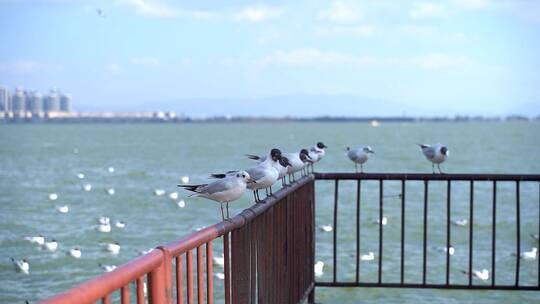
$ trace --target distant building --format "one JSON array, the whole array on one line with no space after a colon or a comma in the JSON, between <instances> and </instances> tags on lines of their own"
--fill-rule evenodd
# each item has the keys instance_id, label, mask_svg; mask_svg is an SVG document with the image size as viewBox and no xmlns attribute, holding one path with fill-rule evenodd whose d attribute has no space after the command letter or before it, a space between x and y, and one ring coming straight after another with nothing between
<instances>
[{"instance_id":1,"label":"distant building","mask_svg":"<svg viewBox=\"0 0 540 304\"><path fill-rule=\"evenodd\" d=\"M72 98L71 94L62 94L60 98L60 111L65 112L71 112L72 108L71 107Z\"/></svg>"},{"instance_id":2,"label":"distant building","mask_svg":"<svg viewBox=\"0 0 540 304\"><path fill-rule=\"evenodd\" d=\"M56 112L60 111L60 103L59 96L57 90L53 88L50 92L45 98L44 103L44 111L47 112Z\"/></svg>"},{"instance_id":3,"label":"distant building","mask_svg":"<svg viewBox=\"0 0 540 304\"><path fill-rule=\"evenodd\" d=\"M38 91L34 91L27 97L26 104L26 110L32 113L33 114L37 114L43 112L43 105L42 96Z\"/></svg>"},{"instance_id":4,"label":"distant building","mask_svg":"<svg viewBox=\"0 0 540 304\"><path fill-rule=\"evenodd\" d=\"M15 93L12 98L12 112L17 113L21 113L25 111L26 102L25 93L22 87L17 87Z\"/></svg>"},{"instance_id":5,"label":"distant building","mask_svg":"<svg viewBox=\"0 0 540 304\"><path fill-rule=\"evenodd\" d=\"M8 88L4 86L0 86L0 112L8 112L10 111L9 102L9 95Z\"/></svg>"}]
</instances>

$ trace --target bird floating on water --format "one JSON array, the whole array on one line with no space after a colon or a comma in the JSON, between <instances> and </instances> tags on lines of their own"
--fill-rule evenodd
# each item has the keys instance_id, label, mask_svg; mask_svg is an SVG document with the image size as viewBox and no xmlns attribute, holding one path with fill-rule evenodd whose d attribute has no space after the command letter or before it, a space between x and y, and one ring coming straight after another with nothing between
<instances>
[{"instance_id":1,"label":"bird floating on water","mask_svg":"<svg viewBox=\"0 0 540 304\"><path fill-rule=\"evenodd\" d=\"M185 184L189 183L190 179L189 180L189 176L182 176L180 179L181 183Z\"/></svg>"},{"instance_id":2,"label":"bird floating on water","mask_svg":"<svg viewBox=\"0 0 540 304\"><path fill-rule=\"evenodd\" d=\"M58 195L55 193L50 193L48 196L49 199L52 200L56 200L58 199Z\"/></svg>"},{"instance_id":3,"label":"bird floating on water","mask_svg":"<svg viewBox=\"0 0 540 304\"><path fill-rule=\"evenodd\" d=\"M382 222L383 227L385 225L386 225L388 220L387 217L383 216L382 219L382 221L378 218L371 222L375 224L380 224Z\"/></svg>"},{"instance_id":4,"label":"bird floating on water","mask_svg":"<svg viewBox=\"0 0 540 304\"><path fill-rule=\"evenodd\" d=\"M224 254L221 254L221 256L217 256L213 257L213 260L214 264L215 264L221 267L225 267L224 266L225 261Z\"/></svg>"},{"instance_id":5,"label":"bird floating on water","mask_svg":"<svg viewBox=\"0 0 540 304\"><path fill-rule=\"evenodd\" d=\"M167 192L163 189L156 189L155 188L154 193L157 196L161 196L165 194Z\"/></svg>"},{"instance_id":6,"label":"bird floating on water","mask_svg":"<svg viewBox=\"0 0 540 304\"><path fill-rule=\"evenodd\" d=\"M71 248L68 252L69 255L73 257L78 259L79 258L82 256L82 251L77 247L73 247L75 248Z\"/></svg>"},{"instance_id":7,"label":"bird floating on water","mask_svg":"<svg viewBox=\"0 0 540 304\"><path fill-rule=\"evenodd\" d=\"M468 222L467 219L458 219L456 220L451 220L451 223L456 226L463 226L461 227L467 226Z\"/></svg>"},{"instance_id":8,"label":"bird floating on water","mask_svg":"<svg viewBox=\"0 0 540 304\"><path fill-rule=\"evenodd\" d=\"M65 214L69 212L69 207L68 205L64 205L62 206L57 206L56 209L58 212Z\"/></svg>"},{"instance_id":9,"label":"bird floating on water","mask_svg":"<svg viewBox=\"0 0 540 304\"><path fill-rule=\"evenodd\" d=\"M325 232L332 232L333 230L333 229L332 225L322 225L318 228L321 228L319 229Z\"/></svg>"},{"instance_id":10,"label":"bird floating on water","mask_svg":"<svg viewBox=\"0 0 540 304\"><path fill-rule=\"evenodd\" d=\"M178 192L172 192L170 193L169 194L169 198L173 200L177 200L179 196Z\"/></svg>"},{"instance_id":11,"label":"bird floating on water","mask_svg":"<svg viewBox=\"0 0 540 304\"><path fill-rule=\"evenodd\" d=\"M538 250L537 247L533 247L531 250L532 251L527 251L520 254L520 258L524 259L525 260L535 260L537 257Z\"/></svg>"},{"instance_id":12,"label":"bird floating on water","mask_svg":"<svg viewBox=\"0 0 540 304\"><path fill-rule=\"evenodd\" d=\"M229 175L221 179L208 184L188 185L178 185L178 186L195 193L189 196L194 196L206 198L220 203L223 221L225 217L223 210L223 204L226 204L227 212L227 218L229 217L228 204L229 202L234 201L241 197L245 191L248 183L254 182L253 181L248 173L244 171L239 171L234 174Z\"/></svg>"},{"instance_id":13,"label":"bird floating on water","mask_svg":"<svg viewBox=\"0 0 540 304\"><path fill-rule=\"evenodd\" d=\"M314 268L314 272L315 276L319 277L323 275L324 274L323 270L324 266L324 262L320 261L319 261L315 263Z\"/></svg>"},{"instance_id":14,"label":"bird floating on water","mask_svg":"<svg viewBox=\"0 0 540 304\"><path fill-rule=\"evenodd\" d=\"M184 200L181 200L177 202L177 206L180 208L184 208L186 204Z\"/></svg>"},{"instance_id":15,"label":"bird floating on water","mask_svg":"<svg viewBox=\"0 0 540 304\"><path fill-rule=\"evenodd\" d=\"M113 243L103 243L101 244L105 250L113 254L119 254L121 247L119 243L117 242Z\"/></svg>"},{"instance_id":16,"label":"bird floating on water","mask_svg":"<svg viewBox=\"0 0 540 304\"><path fill-rule=\"evenodd\" d=\"M16 269L17 272L21 272L25 274L29 274L29 271L30 267L29 263L26 259L18 260L11 258L11 260Z\"/></svg>"},{"instance_id":17,"label":"bird floating on water","mask_svg":"<svg viewBox=\"0 0 540 304\"><path fill-rule=\"evenodd\" d=\"M449 151L447 147L441 144L430 145L424 144L418 144L427 160L432 161L432 170L435 175L435 163L439 169L439 173L443 173L439 165L447 159L449 155Z\"/></svg>"},{"instance_id":18,"label":"bird floating on water","mask_svg":"<svg viewBox=\"0 0 540 304\"><path fill-rule=\"evenodd\" d=\"M108 188L107 190L106 188L106 193L112 196L113 195L115 194L115 189L113 188Z\"/></svg>"},{"instance_id":19,"label":"bird floating on water","mask_svg":"<svg viewBox=\"0 0 540 304\"><path fill-rule=\"evenodd\" d=\"M77 178L82 179L86 178L84 177L86 176L82 173L78 173L77 176Z\"/></svg>"},{"instance_id":20,"label":"bird floating on water","mask_svg":"<svg viewBox=\"0 0 540 304\"><path fill-rule=\"evenodd\" d=\"M451 245L447 248L446 246L434 247L435 250L439 252L446 253L448 250L449 255L454 255L455 251L455 248Z\"/></svg>"},{"instance_id":21,"label":"bird floating on water","mask_svg":"<svg viewBox=\"0 0 540 304\"><path fill-rule=\"evenodd\" d=\"M375 257L374 252L370 251L367 253L369 254L365 254L360 256L360 260L365 261L371 261L375 259Z\"/></svg>"},{"instance_id":22,"label":"bird floating on water","mask_svg":"<svg viewBox=\"0 0 540 304\"><path fill-rule=\"evenodd\" d=\"M126 222L117 220L115 223L115 226L118 228L122 229L126 227Z\"/></svg>"},{"instance_id":23,"label":"bird floating on water","mask_svg":"<svg viewBox=\"0 0 540 304\"><path fill-rule=\"evenodd\" d=\"M83 190L87 192L91 191L92 187L92 185L90 184L84 184L83 186Z\"/></svg>"},{"instance_id":24,"label":"bird floating on water","mask_svg":"<svg viewBox=\"0 0 540 304\"><path fill-rule=\"evenodd\" d=\"M118 267L115 265L111 265L101 264L101 263L97 265L105 272L110 272L116 269Z\"/></svg>"},{"instance_id":25,"label":"bird floating on water","mask_svg":"<svg viewBox=\"0 0 540 304\"><path fill-rule=\"evenodd\" d=\"M42 248L46 250L51 252L55 252L57 250L58 246L58 242L54 239L50 240L52 241L45 242L42 246Z\"/></svg>"},{"instance_id":26,"label":"bird floating on water","mask_svg":"<svg viewBox=\"0 0 540 304\"><path fill-rule=\"evenodd\" d=\"M98 219L98 223L104 225L109 224L110 222L110 218L106 216L102 216Z\"/></svg>"},{"instance_id":27,"label":"bird floating on water","mask_svg":"<svg viewBox=\"0 0 540 304\"><path fill-rule=\"evenodd\" d=\"M100 232L107 233L109 233L111 230L111 226L108 222L107 224L99 224L95 229Z\"/></svg>"},{"instance_id":28,"label":"bird floating on water","mask_svg":"<svg viewBox=\"0 0 540 304\"><path fill-rule=\"evenodd\" d=\"M374 152L370 146L367 146L358 148L351 149L350 147L346 147L347 155L351 161L355 164L355 170L358 174L358 169L357 167L359 163L361 168L360 173L363 173L363 164L367 162L369 158L369 155L374 153Z\"/></svg>"},{"instance_id":29,"label":"bird floating on water","mask_svg":"<svg viewBox=\"0 0 540 304\"><path fill-rule=\"evenodd\" d=\"M23 238L26 240L32 243L34 243L40 245L44 245L45 241L45 236L41 235L35 236L30 236Z\"/></svg>"}]
</instances>

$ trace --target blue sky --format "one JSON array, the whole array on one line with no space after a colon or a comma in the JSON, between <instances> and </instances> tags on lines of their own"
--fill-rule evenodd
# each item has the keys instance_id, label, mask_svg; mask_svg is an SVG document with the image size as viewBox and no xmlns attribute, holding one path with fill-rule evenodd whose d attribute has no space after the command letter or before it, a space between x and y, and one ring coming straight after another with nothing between
<instances>
[{"instance_id":1,"label":"blue sky","mask_svg":"<svg viewBox=\"0 0 540 304\"><path fill-rule=\"evenodd\" d=\"M0 1L0 84L13 88L16 84L46 92L54 86L73 95L75 110L172 110L194 116L217 115L339 115L358 116L381 115L503 115L517 113L533 116L540 113L540 1L470 0L426 1L276 1L266 3L246 1L150 1L136 0L114 1ZM97 14L98 7L105 15Z\"/></svg>"}]
</instances>

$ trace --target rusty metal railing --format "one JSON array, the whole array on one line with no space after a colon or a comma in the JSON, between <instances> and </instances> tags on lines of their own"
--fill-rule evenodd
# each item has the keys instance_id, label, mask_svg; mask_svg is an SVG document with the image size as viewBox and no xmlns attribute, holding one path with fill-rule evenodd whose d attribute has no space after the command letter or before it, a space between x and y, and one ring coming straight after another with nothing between
<instances>
[{"instance_id":1,"label":"rusty metal railing","mask_svg":"<svg viewBox=\"0 0 540 304\"><path fill-rule=\"evenodd\" d=\"M536 284L523 284L520 280L522 245L522 225L521 216L522 212L521 201L523 189L522 184L527 184L530 197L535 197L534 204L540 207L540 175L478 174L396 174L314 173L316 180L325 180L333 182L334 193L333 197L332 274L331 280L316 281L315 286L334 287L388 287L411 288L474 289L524 290L540 290L540 257L532 263L536 269ZM378 223L383 222L383 215L388 211L384 207L385 198L384 187L387 183L393 181L399 194L395 196L401 203L391 205L394 210L399 209L398 213L400 218L399 229L399 262L396 266L397 280L388 282L382 279L384 259L384 225L379 224L376 230L378 234L377 259L377 281L365 281L360 275L360 237L361 223L360 214L361 206L364 202L361 198L362 188L368 181L379 184L372 187L372 200L378 201ZM468 240L467 269L462 270L467 278L467 284L462 284L451 281L452 265L449 249L452 243L451 226L452 186L459 182L466 183L469 192L459 193L468 197ZM445 270L444 281L435 283L427 282L428 266L427 260L428 240L428 208L431 204L429 197L429 184L442 183L446 193L439 193L445 201L445 215L439 225L446 237ZM497 191L501 184L505 184L507 192L514 191L513 199L504 203L507 210L512 206L515 213L515 248L513 254L508 256L515 262L513 284L501 284L496 280L498 272L496 255L497 241L501 242L501 237L497 238L497 212L498 208ZM491 242L489 250L490 261L489 279L477 283L473 281L474 248L473 244L476 221L474 214L475 198L475 187L482 184L484 191L491 191L491 203L484 207L490 209ZM422 274L420 281L408 281L405 274L406 248L405 232L407 228L405 224L405 212L407 205L415 203L423 210L415 216L422 222L422 264L413 270ZM344 181L355 182L354 207L356 221L354 231L346 231L345 233L356 234L355 244L337 244L340 229L338 218L338 207L351 201L340 202L339 197L340 183ZM339 255L337 249L355 245L354 266L350 269L341 270L338 266ZM406 185L410 182L420 183L415 196L421 199L414 202L407 201ZM536 227L534 233L540 234L540 211L531 226ZM352 271L351 280L338 280L340 272ZM321 203L317 196L317 204ZM353 214L348 214L352 220Z\"/></svg>"},{"instance_id":2,"label":"rusty metal railing","mask_svg":"<svg viewBox=\"0 0 540 304\"><path fill-rule=\"evenodd\" d=\"M119 292L121 304L131 303L130 283L136 284L134 297L137 303L190 303L214 303L213 242L222 236L224 259L224 303L303 303L314 289L313 266L314 262L314 175L308 175L267 197L262 203L258 203L232 218L201 230L176 242L160 246L147 254L119 267L114 271L104 274L44 301L43 303L93 303L100 300L104 303L110 303L112 295ZM148 296L145 295L145 279L147 283Z\"/></svg>"}]
</instances>

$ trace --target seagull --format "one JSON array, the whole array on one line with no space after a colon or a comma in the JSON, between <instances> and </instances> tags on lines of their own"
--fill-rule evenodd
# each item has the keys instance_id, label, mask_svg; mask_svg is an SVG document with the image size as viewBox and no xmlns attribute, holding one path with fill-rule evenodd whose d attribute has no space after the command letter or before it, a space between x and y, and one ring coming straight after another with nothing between
<instances>
[{"instance_id":1,"label":"seagull","mask_svg":"<svg viewBox=\"0 0 540 304\"><path fill-rule=\"evenodd\" d=\"M382 224L383 226L387 224L387 219L388 221L387 217L382 217ZM376 219L373 221L371 222L375 224L380 224L381 222L381 220L377 218L378 219Z\"/></svg>"},{"instance_id":2,"label":"seagull","mask_svg":"<svg viewBox=\"0 0 540 304\"><path fill-rule=\"evenodd\" d=\"M99 224L95 229L100 232L107 233L111 231L111 226L108 222L107 224Z\"/></svg>"},{"instance_id":3,"label":"seagull","mask_svg":"<svg viewBox=\"0 0 540 304\"><path fill-rule=\"evenodd\" d=\"M82 256L82 251L77 247L73 247L75 248L71 248L68 252L69 255L73 257L78 259L79 258Z\"/></svg>"},{"instance_id":4,"label":"seagull","mask_svg":"<svg viewBox=\"0 0 540 304\"><path fill-rule=\"evenodd\" d=\"M137 252L139 256L141 256L147 254L152 251L154 250L154 248L150 248L146 250L138 250Z\"/></svg>"},{"instance_id":5,"label":"seagull","mask_svg":"<svg viewBox=\"0 0 540 304\"><path fill-rule=\"evenodd\" d=\"M367 253L369 254L365 254L360 256L360 260L365 261L371 261L375 259L375 257L374 252L370 251Z\"/></svg>"},{"instance_id":6,"label":"seagull","mask_svg":"<svg viewBox=\"0 0 540 304\"><path fill-rule=\"evenodd\" d=\"M121 228L122 229L126 227L126 222L122 221L117 221L116 220L115 225L117 228Z\"/></svg>"},{"instance_id":7,"label":"seagull","mask_svg":"<svg viewBox=\"0 0 540 304\"><path fill-rule=\"evenodd\" d=\"M114 167L108 167L108 172L110 173L114 173L115 169Z\"/></svg>"},{"instance_id":8,"label":"seagull","mask_svg":"<svg viewBox=\"0 0 540 304\"><path fill-rule=\"evenodd\" d=\"M456 226L467 226L468 222L467 219L458 219L456 220L451 220L451 223Z\"/></svg>"},{"instance_id":9,"label":"seagull","mask_svg":"<svg viewBox=\"0 0 540 304\"><path fill-rule=\"evenodd\" d=\"M313 165L316 161L317 162L325 156L325 148L328 148L324 143L320 142L318 142L315 146L311 147L308 152L308 155L310 159L310 163Z\"/></svg>"},{"instance_id":10,"label":"seagull","mask_svg":"<svg viewBox=\"0 0 540 304\"><path fill-rule=\"evenodd\" d=\"M315 276L319 277L323 275L324 262L320 261L318 261L314 266L314 272Z\"/></svg>"},{"instance_id":11,"label":"seagull","mask_svg":"<svg viewBox=\"0 0 540 304\"><path fill-rule=\"evenodd\" d=\"M29 274L29 270L30 266L27 260L25 259L20 260L16 260L13 258L11 258L12 263L13 263L16 268L17 272L21 272L27 274Z\"/></svg>"},{"instance_id":12,"label":"seagull","mask_svg":"<svg viewBox=\"0 0 540 304\"><path fill-rule=\"evenodd\" d=\"M289 182L291 179L291 174L294 182L295 178L294 173L299 171L303 169L305 166L307 162L308 164L310 159L309 157L309 153L306 149L302 149L298 152L285 154L285 156L290 161L288 162L292 165L288 168L287 172L289 175Z\"/></svg>"},{"instance_id":13,"label":"seagull","mask_svg":"<svg viewBox=\"0 0 540 304\"><path fill-rule=\"evenodd\" d=\"M325 232L332 232L333 230L333 229L332 225L322 225L318 228L321 228L319 229Z\"/></svg>"},{"instance_id":14,"label":"seagull","mask_svg":"<svg viewBox=\"0 0 540 304\"><path fill-rule=\"evenodd\" d=\"M110 272L116 269L118 267L115 265L109 265L101 264L101 263L97 265L105 272Z\"/></svg>"},{"instance_id":15,"label":"seagull","mask_svg":"<svg viewBox=\"0 0 540 304\"><path fill-rule=\"evenodd\" d=\"M45 237L41 234L37 236L33 236L25 237L24 239L32 243L35 243L39 245L44 245L45 241Z\"/></svg>"},{"instance_id":16,"label":"seagull","mask_svg":"<svg viewBox=\"0 0 540 304\"><path fill-rule=\"evenodd\" d=\"M87 192L91 191L92 187L92 185L90 184L84 184L83 186L83 190Z\"/></svg>"},{"instance_id":17,"label":"seagull","mask_svg":"<svg viewBox=\"0 0 540 304\"><path fill-rule=\"evenodd\" d=\"M119 254L121 247L119 243L117 242L113 243L101 243L101 244L105 250L113 254Z\"/></svg>"},{"instance_id":18,"label":"seagull","mask_svg":"<svg viewBox=\"0 0 540 304\"><path fill-rule=\"evenodd\" d=\"M420 146L423 153L427 160L428 159L431 163L432 161L432 170L435 175L435 171L434 167L436 163L438 168L441 174L443 173L440 168L440 164L445 161L448 157L449 155L449 151L447 147L443 145L439 144L431 145L421 144L417 144Z\"/></svg>"},{"instance_id":19,"label":"seagull","mask_svg":"<svg viewBox=\"0 0 540 304\"><path fill-rule=\"evenodd\" d=\"M161 196L165 194L165 190L161 189L156 189L155 188L154 193L156 196Z\"/></svg>"},{"instance_id":20,"label":"seagull","mask_svg":"<svg viewBox=\"0 0 540 304\"><path fill-rule=\"evenodd\" d=\"M353 161L355 165L355 169L358 174L357 165L360 164L361 168L360 174L361 173L363 173L363 165L369 158L369 154L373 154L374 152L370 146L364 146L366 147L352 149L349 147L346 148L347 152L347 155L351 161Z\"/></svg>"},{"instance_id":21,"label":"seagull","mask_svg":"<svg viewBox=\"0 0 540 304\"><path fill-rule=\"evenodd\" d=\"M108 188L110 189L106 189L106 191L110 196L111 194L111 196L115 194L115 189L113 188Z\"/></svg>"},{"instance_id":22,"label":"seagull","mask_svg":"<svg viewBox=\"0 0 540 304\"><path fill-rule=\"evenodd\" d=\"M282 186L286 186L285 177L288 171L288 168L292 166L291 165L288 158L284 156L283 156L279 159L278 163L279 163L278 175L278 179L281 179L282 181Z\"/></svg>"},{"instance_id":23,"label":"seagull","mask_svg":"<svg viewBox=\"0 0 540 304\"><path fill-rule=\"evenodd\" d=\"M225 259L224 260L224 256L222 253L221 256L213 257L213 260L214 264L215 264L221 267L224 267Z\"/></svg>"},{"instance_id":24,"label":"seagull","mask_svg":"<svg viewBox=\"0 0 540 304\"><path fill-rule=\"evenodd\" d=\"M217 279L224 280L225 278L225 274L220 272L216 272L215 275Z\"/></svg>"},{"instance_id":25,"label":"seagull","mask_svg":"<svg viewBox=\"0 0 540 304\"><path fill-rule=\"evenodd\" d=\"M524 259L525 260L535 260L537 256L537 247L533 247L531 250L531 251L524 252L520 254L520 258Z\"/></svg>"},{"instance_id":26,"label":"seagull","mask_svg":"<svg viewBox=\"0 0 540 304\"><path fill-rule=\"evenodd\" d=\"M86 178L84 177L86 176L82 173L78 173L77 176L77 178L82 179Z\"/></svg>"},{"instance_id":27,"label":"seagull","mask_svg":"<svg viewBox=\"0 0 540 304\"><path fill-rule=\"evenodd\" d=\"M185 206L186 205L184 200L181 200L177 202L177 206L180 208L184 208Z\"/></svg>"},{"instance_id":28,"label":"seagull","mask_svg":"<svg viewBox=\"0 0 540 304\"><path fill-rule=\"evenodd\" d=\"M178 192L172 192L170 193L169 194L169 198L173 200L177 200L179 196Z\"/></svg>"},{"instance_id":29,"label":"seagull","mask_svg":"<svg viewBox=\"0 0 540 304\"><path fill-rule=\"evenodd\" d=\"M99 224L106 225L110 223L110 218L105 216L101 216L98 220Z\"/></svg>"},{"instance_id":30,"label":"seagull","mask_svg":"<svg viewBox=\"0 0 540 304\"><path fill-rule=\"evenodd\" d=\"M64 214L69 212L69 206L67 205L63 205L65 206L57 206L56 209L58 212L63 213L64 213Z\"/></svg>"},{"instance_id":31,"label":"seagull","mask_svg":"<svg viewBox=\"0 0 540 304\"><path fill-rule=\"evenodd\" d=\"M221 179L208 184L188 185L179 184L178 186L195 193L190 196L202 197L219 202L221 206L222 215L223 221L225 218L223 211L223 203L225 203L227 208L227 218L229 217L228 206L229 202L239 199L245 191L248 183L252 183L253 181L248 173L244 171L240 171L226 176Z\"/></svg>"},{"instance_id":32,"label":"seagull","mask_svg":"<svg viewBox=\"0 0 540 304\"><path fill-rule=\"evenodd\" d=\"M451 244L448 248L445 246L438 247L434 247L435 250L439 252L446 253L448 250L449 255L454 255L455 251L455 249Z\"/></svg>"},{"instance_id":33,"label":"seagull","mask_svg":"<svg viewBox=\"0 0 540 304\"><path fill-rule=\"evenodd\" d=\"M473 270L473 276L478 279L485 281L489 279L489 271L486 269L482 269L482 271L477 270ZM468 272L463 272L466 273Z\"/></svg>"},{"instance_id":34,"label":"seagull","mask_svg":"<svg viewBox=\"0 0 540 304\"><path fill-rule=\"evenodd\" d=\"M48 251L53 252L57 250L58 246L58 242L54 239L52 240L44 243L43 248L47 250Z\"/></svg>"},{"instance_id":35,"label":"seagull","mask_svg":"<svg viewBox=\"0 0 540 304\"><path fill-rule=\"evenodd\" d=\"M48 197L50 200L56 200L58 199L58 195L55 193L50 193Z\"/></svg>"},{"instance_id":36,"label":"seagull","mask_svg":"<svg viewBox=\"0 0 540 304\"><path fill-rule=\"evenodd\" d=\"M189 183L189 176L182 176L180 180L181 182L181 183L185 184Z\"/></svg>"}]
</instances>

